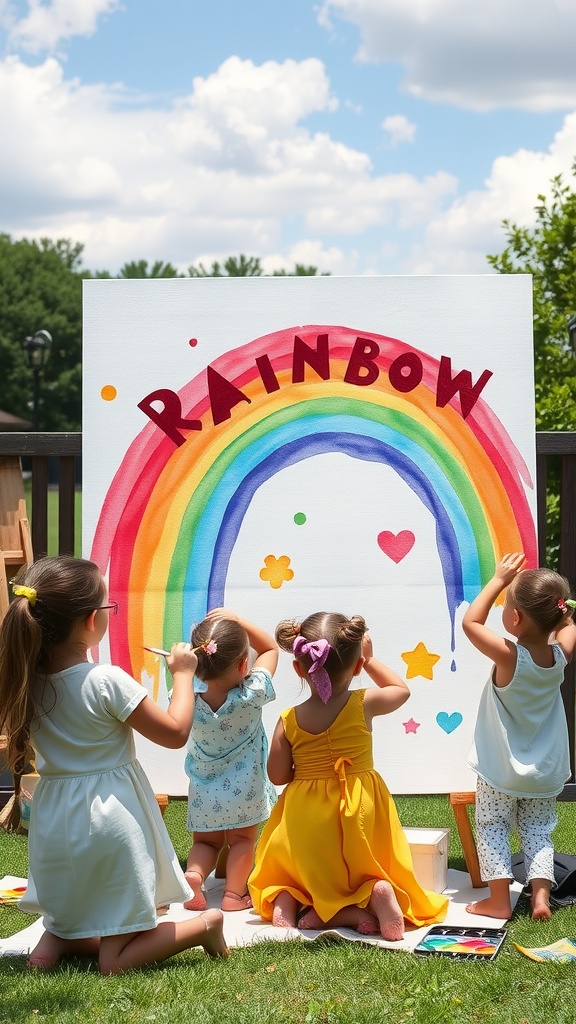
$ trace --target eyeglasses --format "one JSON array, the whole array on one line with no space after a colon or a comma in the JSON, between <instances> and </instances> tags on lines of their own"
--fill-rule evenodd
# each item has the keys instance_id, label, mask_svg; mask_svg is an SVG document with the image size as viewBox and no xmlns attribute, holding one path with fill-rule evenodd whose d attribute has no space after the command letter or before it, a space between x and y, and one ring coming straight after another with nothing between
<instances>
[{"instance_id":1,"label":"eyeglasses","mask_svg":"<svg viewBox=\"0 0 576 1024\"><path fill-rule=\"evenodd\" d=\"M117 615L119 606L117 602L112 602L104 606L100 606L95 610L111 610L114 615Z\"/></svg>"}]
</instances>

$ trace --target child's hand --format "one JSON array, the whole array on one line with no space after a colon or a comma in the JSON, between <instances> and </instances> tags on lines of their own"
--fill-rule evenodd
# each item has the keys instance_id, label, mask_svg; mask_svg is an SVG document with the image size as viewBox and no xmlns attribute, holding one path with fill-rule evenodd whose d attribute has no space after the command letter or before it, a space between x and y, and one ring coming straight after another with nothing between
<instances>
[{"instance_id":1,"label":"child's hand","mask_svg":"<svg viewBox=\"0 0 576 1024\"><path fill-rule=\"evenodd\" d=\"M166 658L167 666L173 676L177 672L194 674L198 663L197 657L189 643L180 642L172 646L170 655Z\"/></svg>"},{"instance_id":2,"label":"child's hand","mask_svg":"<svg viewBox=\"0 0 576 1024\"><path fill-rule=\"evenodd\" d=\"M504 588L509 585L522 569L525 559L525 554L514 552L505 554L496 568L494 578L499 580Z\"/></svg>"},{"instance_id":3,"label":"child's hand","mask_svg":"<svg viewBox=\"0 0 576 1024\"><path fill-rule=\"evenodd\" d=\"M214 622L226 619L235 621L239 621L238 615L230 609L224 608L214 608L206 615L206 619Z\"/></svg>"},{"instance_id":4,"label":"child's hand","mask_svg":"<svg viewBox=\"0 0 576 1024\"><path fill-rule=\"evenodd\" d=\"M367 664L373 655L373 647L372 640L370 635L367 631L363 636L362 641L362 656L364 659L365 666Z\"/></svg>"}]
</instances>

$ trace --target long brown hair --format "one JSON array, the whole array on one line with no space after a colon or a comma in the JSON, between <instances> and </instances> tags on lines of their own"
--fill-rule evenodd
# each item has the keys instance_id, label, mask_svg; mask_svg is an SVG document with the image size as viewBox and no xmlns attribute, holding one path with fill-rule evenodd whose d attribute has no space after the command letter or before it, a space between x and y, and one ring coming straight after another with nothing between
<instances>
[{"instance_id":1,"label":"long brown hair","mask_svg":"<svg viewBox=\"0 0 576 1024\"><path fill-rule=\"evenodd\" d=\"M0 732L7 735L6 766L15 775L15 793L19 788L19 778L25 768L32 720L42 713L38 700L38 680L47 670L51 650L68 639L75 624L99 606L103 597L103 582L98 566L93 562L66 556L42 558L18 574L12 584L26 588L27 593L14 596L0 628Z\"/></svg>"}]
</instances>

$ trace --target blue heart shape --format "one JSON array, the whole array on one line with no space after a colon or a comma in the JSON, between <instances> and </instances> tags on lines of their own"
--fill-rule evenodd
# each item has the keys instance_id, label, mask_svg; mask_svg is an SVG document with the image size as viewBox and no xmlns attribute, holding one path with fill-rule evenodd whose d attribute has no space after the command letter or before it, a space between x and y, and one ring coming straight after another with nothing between
<instances>
[{"instance_id":1,"label":"blue heart shape","mask_svg":"<svg viewBox=\"0 0 576 1024\"><path fill-rule=\"evenodd\" d=\"M459 712L455 712L450 715L445 712L441 712L436 716L436 720L441 729L448 734L452 733L463 721L463 716Z\"/></svg>"}]
</instances>

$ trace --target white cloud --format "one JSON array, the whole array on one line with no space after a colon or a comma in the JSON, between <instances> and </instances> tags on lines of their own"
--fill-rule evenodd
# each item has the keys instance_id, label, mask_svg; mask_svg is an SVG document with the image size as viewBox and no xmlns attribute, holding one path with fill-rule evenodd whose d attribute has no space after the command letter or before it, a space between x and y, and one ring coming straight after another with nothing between
<instances>
[{"instance_id":1,"label":"white cloud","mask_svg":"<svg viewBox=\"0 0 576 1024\"><path fill-rule=\"evenodd\" d=\"M44 51L54 51L60 43L74 36L90 36L95 31L98 19L102 15L113 12L121 7L121 0L52 0L46 4L38 0L27 0L28 14L22 18L16 18L12 4L6 3L0 8L0 19L7 31L7 40L10 48L24 50L31 53L38 53Z\"/></svg>"},{"instance_id":2,"label":"white cloud","mask_svg":"<svg viewBox=\"0 0 576 1024\"><path fill-rule=\"evenodd\" d=\"M381 126L388 135L390 145L395 146L405 142L413 142L416 130L416 125L411 122L403 115L390 115L383 120Z\"/></svg>"},{"instance_id":3,"label":"white cloud","mask_svg":"<svg viewBox=\"0 0 576 1024\"><path fill-rule=\"evenodd\" d=\"M506 219L521 226L531 226L535 221L535 208L538 195L549 195L551 178L561 174L567 183L571 182L571 169L576 149L576 112L566 117L562 128L556 135L547 152L538 152L522 149L509 156L500 156L493 163L490 176L483 189L473 190L455 200L453 204L430 220L423 244L416 247L409 262L409 270L413 273L463 273L490 272L485 254L501 252L506 243L501 221Z\"/></svg>"},{"instance_id":4,"label":"white cloud","mask_svg":"<svg viewBox=\"0 0 576 1024\"><path fill-rule=\"evenodd\" d=\"M361 32L360 59L370 61L393 61L401 64L405 72L404 88L413 96L481 111L502 107L513 107L533 111L567 110L576 106L576 62L574 58L574 40L576 36L576 2L570 0L485 0L482 4L451 0L351 0L324 0L320 14L320 23L329 26L331 15L339 15L357 26Z\"/></svg>"},{"instance_id":5,"label":"white cloud","mask_svg":"<svg viewBox=\"0 0 576 1024\"><path fill-rule=\"evenodd\" d=\"M292 271L296 264L307 266L316 266L319 273L328 272L334 275L348 275L356 273L358 264L358 254L354 251L346 252L335 246L325 246L320 240L303 239L290 247L286 254L271 254L262 259L262 265L266 273L271 273L275 270L281 270Z\"/></svg>"},{"instance_id":6,"label":"white cloud","mask_svg":"<svg viewBox=\"0 0 576 1024\"><path fill-rule=\"evenodd\" d=\"M402 225L422 224L437 214L456 189L456 179L442 171L421 180L410 174L374 175L369 155L333 139L327 132L310 132L303 123L309 113L333 110L334 102L323 64L317 60L254 63L231 57L212 75L194 80L193 91L166 111L145 107L118 107L116 90L65 79L60 63L52 57L31 68L13 56L0 63L0 136L4 141L1 160L0 223L16 237L70 237L85 244L85 264L114 271L129 258L166 259L185 267L203 253L228 254L241 251L264 256L282 251L301 262L317 262L321 269L339 269L343 259L337 243L328 244L325 237L358 236L363 232L397 220ZM317 240L303 244L302 258L289 250L301 237ZM328 266L320 262L326 252L331 260Z\"/></svg>"}]
</instances>

